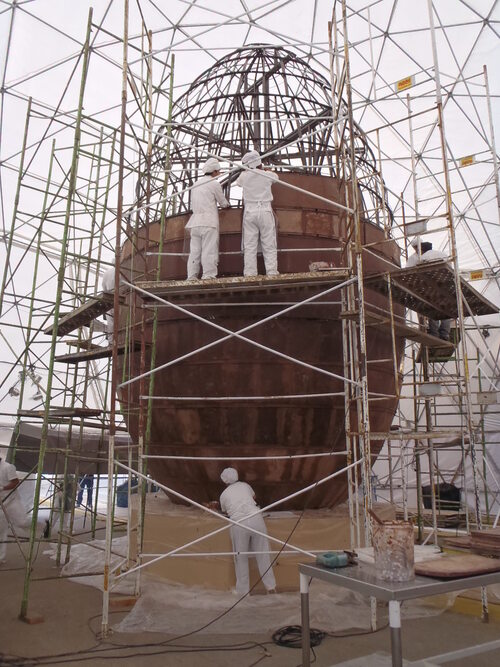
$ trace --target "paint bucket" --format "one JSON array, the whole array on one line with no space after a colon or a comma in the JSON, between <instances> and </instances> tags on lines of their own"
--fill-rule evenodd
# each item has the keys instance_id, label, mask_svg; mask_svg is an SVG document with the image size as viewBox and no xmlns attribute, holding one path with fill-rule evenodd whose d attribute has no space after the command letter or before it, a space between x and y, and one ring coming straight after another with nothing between
<instances>
[{"instance_id":1,"label":"paint bucket","mask_svg":"<svg viewBox=\"0 0 500 667\"><path fill-rule=\"evenodd\" d=\"M372 538L374 549L375 566L377 578L385 581L398 582L408 581L414 578L414 540L413 525L405 521L388 521L381 524L373 524L373 531Z\"/></svg>"}]
</instances>

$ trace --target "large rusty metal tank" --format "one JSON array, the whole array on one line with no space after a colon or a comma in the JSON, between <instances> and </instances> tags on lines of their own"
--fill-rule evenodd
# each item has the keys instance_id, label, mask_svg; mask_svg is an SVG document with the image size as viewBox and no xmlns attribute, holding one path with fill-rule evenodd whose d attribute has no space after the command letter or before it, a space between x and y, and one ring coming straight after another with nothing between
<instances>
[{"instance_id":1,"label":"large rusty metal tank","mask_svg":"<svg viewBox=\"0 0 500 667\"><path fill-rule=\"evenodd\" d=\"M203 502L218 498L223 486L219 478L221 470L232 463L253 487L262 506L278 500L346 466L344 371L341 290L334 290L279 317L280 311L336 285L330 274L308 274L311 263L324 262L337 268L347 266L348 221L344 210L334 204L346 205L346 174L337 174L332 143L328 82L288 51L270 47L258 47L234 53L199 78L176 106L178 144L168 145L173 167L167 191L182 193L170 199L161 240L160 209L145 220L133 241L124 244L121 269L139 283L156 279L159 248L164 254L160 263L160 282L186 278L186 250L185 225L189 217L189 199L185 192L204 156L198 144L194 154L187 146L187 117L203 117L199 107L206 81L217 81L217 105L222 114L221 91L226 91L228 107L255 120L257 112L272 116L285 91L283 79L290 70L302 80L301 99L309 99L308 120L302 123L302 136L313 133L290 149L290 137L304 113L297 114L288 128L282 128L284 149L280 149L275 126L259 125L259 137L243 123L238 139L229 141L226 130L207 138L197 129L199 144L205 139L205 149L233 162L252 146L264 153L276 150L270 162L281 178L273 188L279 254L278 267L282 276L269 283L256 281L203 285L193 284L157 291L164 303L146 298L149 314L143 322L139 296L127 296L129 308L121 307L119 319L119 340L124 341L127 317L134 322L130 338L140 339L143 326L147 343L142 365L139 351L120 357L119 376L133 377L150 368L153 314L158 316L154 367L170 365L154 374L149 455L193 458L150 459L147 466L153 478L187 497ZM399 264L399 248L387 233L390 214L379 194L375 169L369 158L369 147L359 129L356 140L363 149L359 196L363 202L362 229L364 274L382 273L389 264ZM399 378L393 367L402 357L404 339L396 339L395 349L389 328L382 326L367 331L368 385L372 396L380 396L370 403L370 427L373 432L388 432L396 409ZM223 183L233 206L220 212L220 246L219 277L242 276L241 230L242 210L232 173ZM345 474L283 504L279 509L330 507L347 499L347 479ZM121 391L120 399L132 438L137 441L140 431L138 408L142 396L150 394L149 378L129 384ZM234 337L202 350L225 334L209 325L214 323L234 333L266 319L245 334L260 347ZM387 312L387 298L366 287L365 297L371 311ZM156 164L162 164L168 141L165 137L156 144ZM240 88L241 99L236 99L225 79ZM383 441L371 442L374 462ZM286 91L292 97L294 79L288 75ZM238 459L213 461L203 457L233 457ZM314 82L313 90L305 90L303 81ZM310 454L325 454L318 457L286 458ZM356 431L355 403L351 423ZM181 306L183 310L166 305L165 301ZM285 187L288 182L305 192Z\"/></svg>"}]
</instances>

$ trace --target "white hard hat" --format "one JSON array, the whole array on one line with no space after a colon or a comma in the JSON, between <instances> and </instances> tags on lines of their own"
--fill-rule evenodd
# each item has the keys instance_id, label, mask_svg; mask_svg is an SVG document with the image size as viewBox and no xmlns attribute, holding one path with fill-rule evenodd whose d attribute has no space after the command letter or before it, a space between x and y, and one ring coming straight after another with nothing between
<instances>
[{"instance_id":1,"label":"white hard hat","mask_svg":"<svg viewBox=\"0 0 500 667\"><path fill-rule=\"evenodd\" d=\"M259 153L255 150L251 150L244 155L242 159L242 164L250 168L255 168L261 165L262 163Z\"/></svg>"},{"instance_id":2,"label":"white hard hat","mask_svg":"<svg viewBox=\"0 0 500 667\"><path fill-rule=\"evenodd\" d=\"M209 158L202 166L202 170L204 174L210 174L214 172L215 171L219 171L220 169L220 164L218 160L214 158Z\"/></svg>"},{"instance_id":3,"label":"white hard hat","mask_svg":"<svg viewBox=\"0 0 500 667\"><path fill-rule=\"evenodd\" d=\"M412 240L410 244L413 248L417 249L420 247L421 243L421 238L418 236Z\"/></svg>"},{"instance_id":4,"label":"white hard hat","mask_svg":"<svg viewBox=\"0 0 500 667\"><path fill-rule=\"evenodd\" d=\"M236 469L231 467L228 467L223 470L220 476L222 481L227 485L233 484L238 481L238 473Z\"/></svg>"}]
</instances>

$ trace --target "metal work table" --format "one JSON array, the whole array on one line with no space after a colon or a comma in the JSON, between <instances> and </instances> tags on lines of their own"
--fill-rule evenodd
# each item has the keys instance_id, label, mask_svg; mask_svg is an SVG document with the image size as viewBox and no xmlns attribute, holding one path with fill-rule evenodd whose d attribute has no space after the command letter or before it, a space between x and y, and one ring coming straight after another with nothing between
<instances>
[{"instance_id":1,"label":"metal work table","mask_svg":"<svg viewBox=\"0 0 500 667\"><path fill-rule=\"evenodd\" d=\"M333 569L318 565L300 564L299 568L300 576L302 639L302 667L310 667L309 591L309 587L313 577L329 583L389 602L389 621L391 636L392 667L402 667L401 621L400 614L400 602L407 600L484 586L500 582L500 572L491 573L451 579L437 579L419 576L408 582L397 583L382 581L376 578L375 569L372 565L364 564Z\"/></svg>"}]
</instances>

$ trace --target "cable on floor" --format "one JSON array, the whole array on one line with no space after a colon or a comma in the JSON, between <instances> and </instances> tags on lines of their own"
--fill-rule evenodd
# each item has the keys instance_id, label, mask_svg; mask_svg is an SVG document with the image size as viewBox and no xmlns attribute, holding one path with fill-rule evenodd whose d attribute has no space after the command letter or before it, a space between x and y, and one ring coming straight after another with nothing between
<instances>
[{"instance_id":1,"label":"cable on floor","mask_svg":"<svg viewBox=\"0 0 500 667\"><path fill-rule=\"evenodd\" d=\"M302 648L302 627L299 625L291 625L289 626L285 626L275 631L272 636L273 643L283 647L299 649ZM315 647L320 645L327 633L317 629L311 628L310 631L310 646Z\"/></svg>"}]
</instances>

